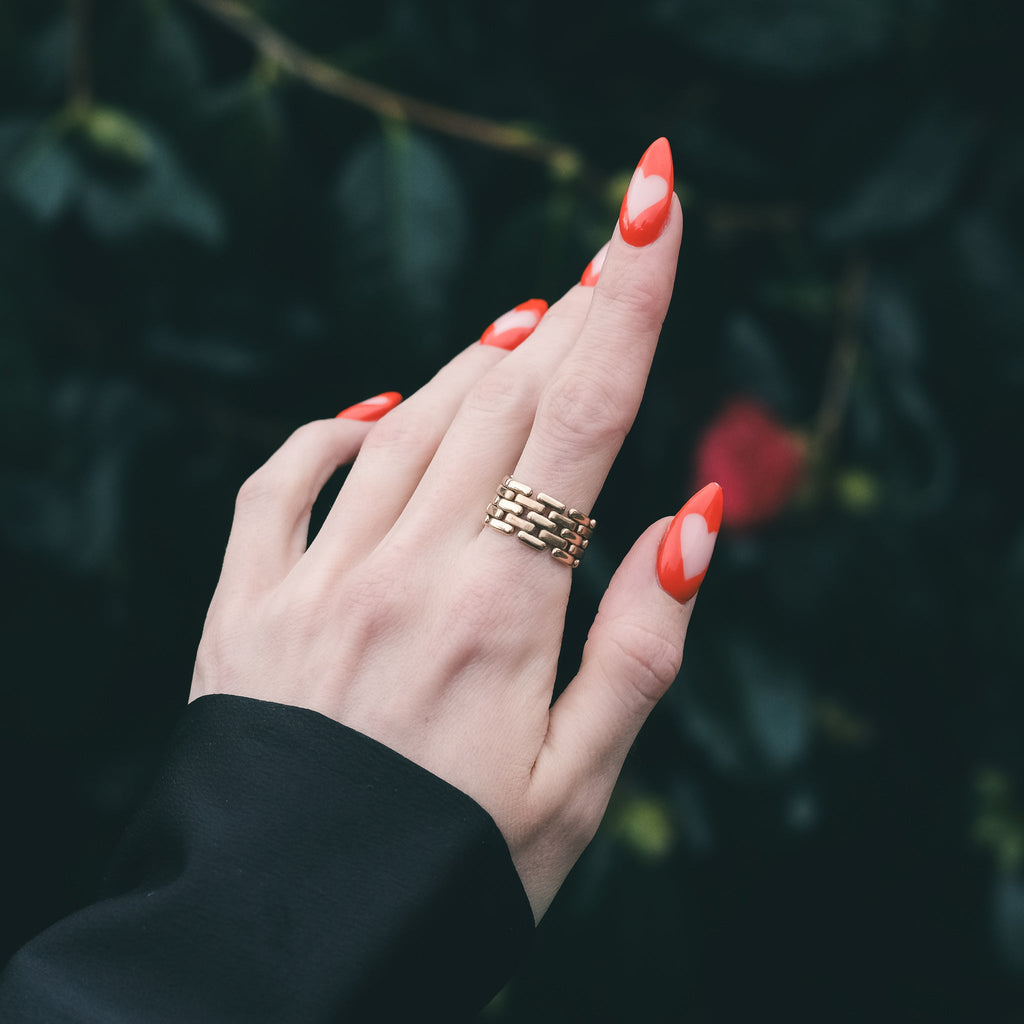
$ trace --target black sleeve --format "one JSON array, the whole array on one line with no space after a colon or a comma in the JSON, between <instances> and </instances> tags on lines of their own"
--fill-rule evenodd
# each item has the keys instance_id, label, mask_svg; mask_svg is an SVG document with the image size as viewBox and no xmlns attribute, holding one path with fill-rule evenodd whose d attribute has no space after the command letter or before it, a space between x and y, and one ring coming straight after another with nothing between
<instances>
[{"instance_id":1,"label":"black sleeve","mask_svg":"<svg viewBox=\"0 0 1024 1024\"><path fill-rule=\"evenodd\" d=\"M156 786L119 846L102 899L50 928L14 956L0 982L0 1019L7 1024L206 1022L316 1022L465 1019L481 1008L509 977L533 936L533 917L503 837L491 818L469 797L386 747L312 711L230 696L210 696L190 704Z\"/></svg>"}]
</instances>

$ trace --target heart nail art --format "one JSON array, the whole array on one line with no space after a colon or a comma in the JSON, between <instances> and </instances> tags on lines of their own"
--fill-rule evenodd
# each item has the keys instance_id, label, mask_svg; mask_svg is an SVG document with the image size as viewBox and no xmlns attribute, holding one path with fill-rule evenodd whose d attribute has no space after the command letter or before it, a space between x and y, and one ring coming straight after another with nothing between
<instances>
[{"instance_id":1,"label":"heart nail art","mask_svg":"<svg viewBox=\"0 0 1024 1024\"><path fill-rule=\"evenodd\" d=\"M629 244L638 247L649 244L661 234L669 215L674 181L674 173L671 152L667 139L661 138L653 143L644 154L634 173L620 209L619 224L621 235Z\"/></svg>"},{"instance_id":2,"label":"heart nail art","mask_svg":"<svg viewBox=\"0 0 1024 1024\"><path fill-rule=\"evenodd\" d=\"M342 418L360 421L377 421L402 401L402 396L396 392L386 392L347 408L338 413L335 418Z\"/></svg>"},{"instance_id":3,"label":"heart nail art","mask_svg":"<svg viewBox=\"0 0 1024 1024\"><path fill-rule=\"evenodd\" d=\"M480 344L492 346L508 350L514 349L532 333L549 307L543 299L532 299L518 305L494 321L485 331L480 340Z\"/></svg>"},{"instance_id":4,"label":"heart nail art","mask_svg":"<svg viewBox=\"0 0 1024 1024\"><path fill-rule=\"evenodd\" d=\"M605 243L605 245L597 252L584 271L580 281L581 286L591 287L597 284L605 260L610 243Z\"/></svg>"},{"instance_id":5,"label":"heart nail art","mask_svg":"<svg viewBox=\"0 0 1024 1024\"><path fill-rule=\"evenodd\" d=\"M723 495L721 487L716 483L709 483L688 501L674 518L661 542L657 558L657 575L662 588L680 603L688 602L697 592L704 578L711 559L721 522L723 507Z\"/></svg>"}]
</instances>

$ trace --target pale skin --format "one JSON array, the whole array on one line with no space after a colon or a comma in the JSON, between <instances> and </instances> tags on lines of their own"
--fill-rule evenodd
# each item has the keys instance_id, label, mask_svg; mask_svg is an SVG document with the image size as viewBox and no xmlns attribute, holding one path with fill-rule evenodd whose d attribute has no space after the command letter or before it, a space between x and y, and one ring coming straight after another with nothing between
<instances>
[{"instance_id":1,"label":"pale skin","mask_svg":"<svg viewBox=\"0 0 1024 1024\"><path fill-rule=\"evenodd\" d=\"M639 538L614 575L591 627L578 674L551 704L572 572L548 556L482 525L484 511L506 473L601 519L615 519L614 499L595 506L607 473L638 410L672 289L682 229L682 212L676 198L662 236L640 249L629 246L615 230L597 287L575 286L553 305L532 335L512 353L476 343L454 358L433 379L377 423L327 419L302 426L241 488L220 578L199 646L190 699L220 692L310 708L376 739L468 794L489 813L505 837L537 922L596 830L626 755L646 717L678 674L693 601L680 605L660 588L655 570L657 549L671 518L657 521ZM335 469L355 460L321 531L306 549L313 501Z\"/></svg>"}]
</instances>

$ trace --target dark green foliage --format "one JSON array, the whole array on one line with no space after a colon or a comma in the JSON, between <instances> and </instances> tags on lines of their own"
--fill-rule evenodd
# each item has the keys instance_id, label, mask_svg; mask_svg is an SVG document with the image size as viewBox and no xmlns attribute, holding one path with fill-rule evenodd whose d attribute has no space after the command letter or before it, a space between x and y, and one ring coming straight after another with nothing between
<instances>
[{"instance_id":1,"label":"dark green foliage","mask_svg":"<svg viewBox=\"0 0 1024 1024\"><path fill-rule=\"evenodd\" d=\"M626 508L597 507L603 530L576 581L562 666L568 676L610 571L641 529L690 495L694 443L725 401L740 394L761 400L810 444L806 485L776 520L746 532L726 526L695 614L684 672L640 738L602 828L539 931L537 955L484 1016L489 1021L1021 1021L1024 1009L1024 534L1019 481L1024 424L1024 130L1020 18L1012 0L657 0L581 5L383 2L372 4L254 3L267 23L319 58L391 89L502 123L568 150L536 161L327 96L187 0L0 4L0 544L5 662L0 747L8 794L2 926L3 953L90 897L113 840L144 789L183 699L239 484L297 425L391 388L409 394L504 310L531 296L557 298L609 235L631 167L653 137L669 135L687 222L676 293L642 411L609 483L636 497Z\"/></svg>"}]
</instances>

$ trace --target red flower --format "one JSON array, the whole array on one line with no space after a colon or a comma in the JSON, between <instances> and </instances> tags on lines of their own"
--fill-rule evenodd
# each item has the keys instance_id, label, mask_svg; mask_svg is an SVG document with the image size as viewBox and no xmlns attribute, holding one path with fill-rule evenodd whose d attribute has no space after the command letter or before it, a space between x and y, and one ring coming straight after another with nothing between
<instances>
[{"instance_id":1,"label":"red flower","mask_svg":"<svg viewBox=\"0 0 1024 1024\"><path fill-rule=\"evenodd\" d=\"M720 411L699 437L696 447L695 466L698 486L716 480L724 491L725 518L730 526L740 528L751 527L774 519L786 505L800 485L806 465L807 443L800 435L785 428L769 409L750 399L733 397Z\"/></svg>"}]
</instances>

